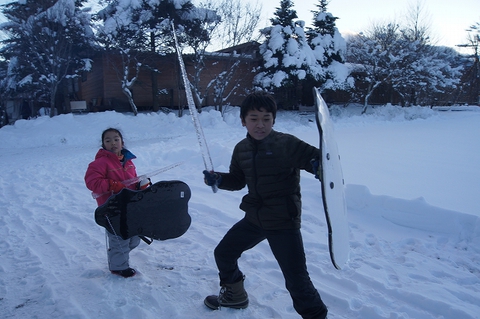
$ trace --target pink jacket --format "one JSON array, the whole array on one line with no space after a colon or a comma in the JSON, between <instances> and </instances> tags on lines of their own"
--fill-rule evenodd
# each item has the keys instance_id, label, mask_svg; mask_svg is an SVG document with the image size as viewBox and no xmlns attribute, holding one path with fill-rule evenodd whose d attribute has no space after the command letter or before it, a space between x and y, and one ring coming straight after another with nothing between
<instances>
[{"instance_id":1,"label":"pink jacket","mask_svg":"<svg viewBox=\"0 0 480 319\"><path fill-rule=\"evenodd\" d=\"M122 152L126 159L123 166L115 154L104 149L100 149L97 153L94 161L90 163L84 176L86 187L94 193L99 194L104 194L96 199L99 206L105 203L112 193L109 189L109 180L124 181L131 178L137 177L136 168L132 161L136 157L129 151L123 148ZM135 189L135 183L126 187L131 189Z\"/></svg>"}]
</instances>

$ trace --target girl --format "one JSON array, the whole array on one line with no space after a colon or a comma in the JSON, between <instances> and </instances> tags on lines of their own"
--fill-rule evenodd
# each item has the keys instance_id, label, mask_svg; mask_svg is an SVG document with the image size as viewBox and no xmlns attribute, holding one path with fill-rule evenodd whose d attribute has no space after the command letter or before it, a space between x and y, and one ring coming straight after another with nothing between
<instances>
[{"instance_id":1,"label":"girl","mask_svg":"<svg viewBox=\"0 0 480 319\"><path fill-rule=\"evenodd\" d=\"M102 147L97 153L94 161L90 163L85 175L85 181L86 187L94 193L103 194L96 199L99 206L105 203L111 195L119 192L126 187L136 190L137 184L126 186L121 182L131 178L137 177L136 168L132 161L136 156L124 147L123 137L120 131L114 128L108 128L102 134ZM126 278L134 276L136 272L135 269L129 267L129 252L138 246L141 239L137 236L124 240L120 237L106 231L108 242L107 252L109 268L112 273Z\"/></svg>"}]
</instances>

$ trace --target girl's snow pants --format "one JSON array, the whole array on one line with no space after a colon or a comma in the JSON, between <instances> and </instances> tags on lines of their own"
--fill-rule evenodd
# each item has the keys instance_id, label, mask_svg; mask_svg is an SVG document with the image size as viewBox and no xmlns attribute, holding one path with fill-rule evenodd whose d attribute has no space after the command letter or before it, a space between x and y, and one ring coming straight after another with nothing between
<instances>
[{"instance_id":1,"label":"girl's snow pants","mask_svg":"<svg viewBox=\"0 0 480 319\"><path fill-rule=\"evenodd\" d=\"M109 270L123 270L129 268L129 254L131 250L138 246L140 242L140 238L137 236L124 240L119 236L114 235L107 231L106 232L108 238L107 257L108 255Z\"/></svg>"}]
</instances>

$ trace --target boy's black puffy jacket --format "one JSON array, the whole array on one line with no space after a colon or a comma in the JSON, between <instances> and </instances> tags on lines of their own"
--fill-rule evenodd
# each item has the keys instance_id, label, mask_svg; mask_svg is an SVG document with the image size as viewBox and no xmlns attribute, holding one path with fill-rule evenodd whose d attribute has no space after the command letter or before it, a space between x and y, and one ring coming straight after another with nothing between
<instances>
[{"instance_id":1,"label":"boy's black puffy jacket","mask_svg":"<svg viewBox=\"0 0 480 319\"><path fill-rule=\"evenodd\" d=\"M248 185L248 194L243 197L240 207L246 214L246 219L256 225L268 230L283 229L300 229L301 217L300 168L313 174L313 170L310 160L320 157L318 149L289 134L272 131L268 136L260 141L253 139L249 135L235 146L232 156L229 173L219 173L222 177L222 181L218 188L229 190L239 190Z\"/></svg>"}]
</instances>

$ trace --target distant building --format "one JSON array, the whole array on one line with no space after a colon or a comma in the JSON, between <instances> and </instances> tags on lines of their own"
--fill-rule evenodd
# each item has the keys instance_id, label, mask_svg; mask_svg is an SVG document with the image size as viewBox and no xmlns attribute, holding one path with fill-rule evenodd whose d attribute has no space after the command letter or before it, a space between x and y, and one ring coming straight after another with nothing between
<instances>
[{"instance_id":1,"label":"distant building","mask_svg":"<svg viewBox=\"0 0 480 319\"><path fill-rule=\"evenodd\" d=\"M156 56L153 63L149 61L149 67L142 68L138 78L132 89L133 99L139 110L153 110L154 102L154 81L156 82L157 92L157 107L165 107L173 109L184 108L187 104L184 85L176 53L163 56ZM114 110L122 112L131 110L128 100L121 89L121 82L117 71L121 65L121 57L103 52L92 57L93 63L92 71L85 73L82 78L78 80L77 84L71 86L75 91L72 95L77 100L87 101L88 111ZM253 79L255 75L254 68L258 67L259 59L256 54L258 50L258 43L254 42L249 43L207 54L204 61L205 65L200 77L199 87L204 90L211 81L219 74L229 69L233 63L239 61L240 63L232 79L228 80L227 92L231 91L233 85L237 87L234 94L228 96L222 104L239 105L248 91L252 88ZM215 105L215 96L212 89L207 93L201 106ZM184 55L184 60L190 81L194 70L190 55ZM157 72L152 72L152 67L157 70Z\"/></svg>"}]
</instances>

